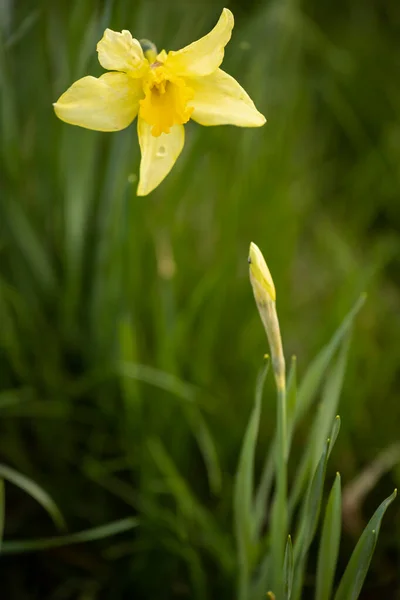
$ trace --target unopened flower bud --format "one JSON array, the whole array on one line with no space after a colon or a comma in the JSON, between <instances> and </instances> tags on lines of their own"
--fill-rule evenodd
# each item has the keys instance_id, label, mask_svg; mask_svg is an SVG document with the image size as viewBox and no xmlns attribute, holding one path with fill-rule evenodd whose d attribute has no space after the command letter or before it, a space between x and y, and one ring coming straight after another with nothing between
<instances>
[{"instance_id":1,"label":"unopened flower bud","mask_svg":"<svg viewBox=\"0 0 400 600\"><path fill-rule=\"evenodd\" d=\"M248 261L250 266L249 269L250 279L258 310L266 332L270 347L271 352L272 364L278 389L284 390L285 386L285 361L283 353L282 343L275 302L276 298L275 288L272 277L264 258L258 246L251 241Z\"/></svg>"}]
</instances>

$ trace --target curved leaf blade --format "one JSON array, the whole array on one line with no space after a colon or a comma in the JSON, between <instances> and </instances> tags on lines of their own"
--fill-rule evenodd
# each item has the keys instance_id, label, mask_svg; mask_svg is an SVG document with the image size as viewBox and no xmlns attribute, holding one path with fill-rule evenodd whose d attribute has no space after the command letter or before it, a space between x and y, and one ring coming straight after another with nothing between
<instances>
[{"instance_id":1,"label":"curved leaf blade","mask_svg":"<svg viewBox=\"0 0 400 600\"><path fill-rule=\"evenodd\" d=\"M269 367L269 360L260 372L257 380L254 405L244 436L234 484L234 524L239 561L239 598L243 600L248 597L248 593L250 582L250 566L253 542L257 527L253 507L254 481L254 461L261 414L261 403L264 386Z\"/></svg>"},{"instance_id":2,"label":"curved leaf blade","mask_svg":"<svg viewBox=\"0 0 400 600\"><path fill-rule=\"evenodd\" d=\"M325 441L328 436L332 421L337 413L338 406L343 385L348 353L350 342L350 329L344 336L338 356L329 370L325 384L322 390L322 396L316 411L311 430L309 436L309 440L306 446L296 474L290 498L290 509L292 513L300 499L306 484L308 474L315 469L324 446Z\"/></svg>"},{"instance_id":3,"label":"curved leaf blade","mask_svg":"<svg viewBox=\"0 0 400 600\"><path fill-rule=\"evenodd\" d=\"M294 579L292 596L294 600L299 600L303 584L304 574L308 552L316 531L320 514L327 463L329 456L337 437L340 427L340 418L336 417L331 430L331 437L327 439L324 450L312 478L309 483L308 491L301 508L301 513L299 523L299 531L294 544Z\"/></svg>"},{"instance_id":4,"label":"curved leaf blade","mask_svg":"<svg viewBox=\"0 0 400 600\"><path fill-rule=\"evenodd\" d=\"M366 295L362 294L356 302L330 340L314 359L303 378L298 390L295 417L293 426L299 421L311 406L324 375L332 359L351 327L355 318L365 301Z\"/></svg>"},{"instance_id":5,"label":"curved leaf blade","mask_svg":"<svg viewBox=\"0 0 400 600\"><path fill-rule=\"evenodd\" d=\"M66 530L66 524L63 515L54 501L46 491L31 479L8 466L0 463L0 477L9 481L24 491L33 498L44 508L51 518L56 526L60 530Z\"/></svg>"},{"instance_id":6,"label":"curved leaf blade","mask_svg":"<svg viewBox=\"0 0 400 600\"><path fill-rule=\"evenodd\" d=\"M12 554L42 550L60 547L68 545L93 541L105 538L130 530L138 525L138 520L132 517L126 518L93 528L67 535L31 540L8 541L3 543L2 554Z\"/></svg>"},{"instance_id":7,"label":"curved leaf blade","mask_svg":"<svg viewBox=\"0 0 400 600\"><path fill-rule=\"evenodd\" d=\"M4 528L5 506L4 482L3 480L4 479L0 479L0 550L1 552L3 538Z\"/></svg>"},{"instance_id":8,"label":"curved leaf blade","mask_svg":"<svg viewBox=\"0 0 400 600\"><path fill-rule=\"evenodd\" d=\"M338 588L334 600L357 600L361 591L362 587L368 571L379 533L382 520L387 509L394 500L397 494L396 488L391 495L383 501L376 511L364 530L354 550Z\"/></svg>"},{"instance_id":9,"label":"curved leaf blade","mask_svg":"<svg viewBox=\"0 0 400 600\"><path fill-rule=\"evenodd\" d=\"M284 566L284 580L285 600L290 600L292 588L293 580L294 563L293 562L293 550L291 538L289 534L288 538L285 551Z\"/></svg>"},{"instance_id":10,"label":"curved leaf blade","mask_svg":"<svg viewBox=\"0 0 400 600\"><path fill-rule=\"evenodd\" d=\"M315 600L329 600L331 596L340 543L342 510L341 507L341 481L340 474L337 473L328 501L322 530L317 567L317 575Z\"/></svg>"}]
</instances>

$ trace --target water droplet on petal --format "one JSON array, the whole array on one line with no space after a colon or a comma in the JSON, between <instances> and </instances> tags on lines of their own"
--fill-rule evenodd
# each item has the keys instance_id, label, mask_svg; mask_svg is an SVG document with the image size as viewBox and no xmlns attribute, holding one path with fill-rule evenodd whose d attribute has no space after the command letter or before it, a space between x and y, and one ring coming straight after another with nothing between
<instances>
[{"instance_id":1,"label":"water droplet on petal","mask_svg":"<svg viewBox=\"0 0 400 600\"><path fill-rule=\"evenodd\" d=\"M156 154L157 157L162 158L166 156L167 152L165 146L160 146L157 151Z\"/></svg>"}]
</instances>

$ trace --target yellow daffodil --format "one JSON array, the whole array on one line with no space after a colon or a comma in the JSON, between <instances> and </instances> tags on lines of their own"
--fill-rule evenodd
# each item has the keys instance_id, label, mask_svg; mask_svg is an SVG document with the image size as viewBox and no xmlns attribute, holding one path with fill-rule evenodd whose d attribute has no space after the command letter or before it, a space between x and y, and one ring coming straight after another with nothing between
<instances>
[{"instance_id":1,"label":"yellow daffodil","mask_svg":"<svg viewBox=\"0 0 400 600\"><path fill-rule=\"evenodd\" d=\"M157 52L151 43L134 39L129 31L124 30L120 33L107 29L97 46L98 58L101 65L110 71L97 78L88 75L75 82L59 99L54 105L55 112L60 119L68 123L99 131L116 131L126 128L138 115L138 135L142 158L137 195L146 195L156 188L171 170L182 150L184 143L184 124L191 119L205 126L228 124L245 127L257 127L265 124L265 118L256 108L249 96L236 80L219 68L224 56L224 49L230 38L234 22L232 13L227 9L223 9L219 21L209 34L178 51Z\"/></svg>"}]
</instances>

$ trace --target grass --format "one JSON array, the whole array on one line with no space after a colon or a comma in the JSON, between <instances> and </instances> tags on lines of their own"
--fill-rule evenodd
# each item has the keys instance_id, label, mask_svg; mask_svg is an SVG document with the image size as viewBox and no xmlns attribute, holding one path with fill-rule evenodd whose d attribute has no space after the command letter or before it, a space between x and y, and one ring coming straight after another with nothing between
<instances>
[{"instance_id":1,"label":"grass","mask_svg":"<svg viewBox=\"0 0 400 600\"><path fill-rule=\"evenodd\" d=\"M399 248L398 173L400 105L397 58L398 8L358 1L325 8L315 1L230 3L237 21L223 67L240 81L269 120L264 129L204 128L190 123L184 153L166 181L148 198L135 197L139 158L135 127L116 134L101 134L66 126L55 118L51 104L78 76L101 73L94 48L106 26L153 39L160 47L177 48L203 34L216 20L223 5L178 2L52 2L41 0L35 4L4 2L0 8L0 189L0 320L0 452L4 465L28 478L53 498L72 532L85 531L135 515L144 523L129 534L63 550L4 558L7 570L2 584L10 599L123 598L134 591L138 597L232 597L231 500L239 449L250 411L251 393L260 360L267 347L248 283L246 259L249 241L256 240L267 258L278 292L278 309L287 358L296 353L299 382L313 356L326 343L363 290L369 296L357 319L341 395L342 430L327 468L328 482L339 469L344 485L397 437L400 410L397 398L400 324L397 255ZM32 498L5 481L5 542L54 537L54 524ZM398 593L399 517L393 509L383 526L368 585L385 597ZM257 474L263 471L264 451L275 430L272 378L268 378L255 460ZM367 501L366 515L399 483L400 469L395 466ZM291 450L300 452L310 427L306 403ZM354 543L348 535L340 549L339 564L344 568ZM332 407L335 391L333 382L323 396Z\"/></svg>"}]
</instances>

